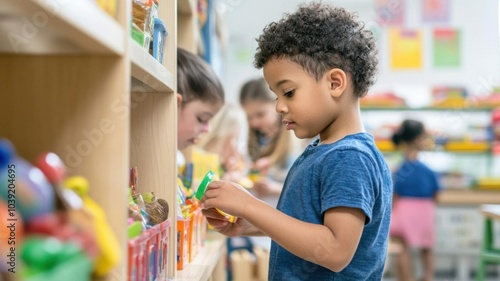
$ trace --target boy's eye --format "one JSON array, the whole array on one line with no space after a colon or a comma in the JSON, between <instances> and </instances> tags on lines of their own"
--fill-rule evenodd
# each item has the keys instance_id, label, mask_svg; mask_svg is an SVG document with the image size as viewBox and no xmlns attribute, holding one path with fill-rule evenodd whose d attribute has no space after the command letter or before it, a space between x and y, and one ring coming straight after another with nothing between
<instances>
[{"instance_id":1,"label":"boy's eye","mask_svg":"<svg viewBox=\"0 0 500 281\"><path fill-rule=\"evenodd\" d=\"M290 90L292 91L288 91L284 93L284 96L287 97L292 97L294 94L294 90Z\"/></svg>"}]
</instances>

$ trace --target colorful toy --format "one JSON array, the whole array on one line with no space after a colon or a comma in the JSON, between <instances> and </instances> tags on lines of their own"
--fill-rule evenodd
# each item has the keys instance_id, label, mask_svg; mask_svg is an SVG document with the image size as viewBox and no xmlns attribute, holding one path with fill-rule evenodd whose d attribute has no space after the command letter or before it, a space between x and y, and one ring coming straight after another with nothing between
<instances>
[{"instance_id":1,"label":"colorful toy","mask_svg":"<svg viewBox=\"0 0 500 281\"><path fill-rule=\"evenodd\" d=\"M71 223L66 213L59 211L58 212L42 215L28 223L25 230L26 235L41 236L48 236L59 239L60 241L67 242L72 242L78 245L82 249L83 249L89 258L94 259L97 257L100 252L94 233L93 228L82 228Z\"/></svg>"},{"instance_id":2,"label":"colorful toy","mask_svg":"<svg viewBox=\"0 0 500 281\"><path fill-rule=\"evenodd\" d=\"M209 183L212 182L214 175L213 171L208 171L206 175L204 177L197 190L195 197L199 200L202 198L207 188ZM237 217L228 214L218 209L216 209L219 213L223 215L230 223L232 223L236 222L237 218Z\"/></svg>"},{"instance_id":3,"label":"colorful toy","mask_svg":"<svg viewBox=\"0 0 500 281\"><path fill-rule=\"evenodd\" d=\"M90 280L92 265L91 261L82 251L78 245L70 242L65 243L55 238L49 237L35 236L26 239L21 248L20 255L24 265L21 271L22 280L31 281L40 281L44 280L59 281L67 281L65 280L79 281Z\"/></svg>"},{"instance_id":4,"label":"colorful toy","mask_svg":"<svg viewBox=\"0 0 500 281\"><path fill-rule=\"evenodd\" d=\"M24 221L29 221L37 216L54 211L54 193L50 184L42 172L25 160L17 156L13 146L9 141L3 138L0 142L0 163L3 163L0 167L0 198L9 204L9 200L15 201L16 207L16 211L20 213Z\"/></svg>"},{"instance_id":5,"label":"colorful toy","mask_svg":"<svg viewBox=\"0 0 500 281\"><path fill-rule=\"evenodd\" d=\"M92 216L98 245L100 250L100 253L95 262L95 268L94 272L96 276L104 276L120 261L121 253L120 246L106 219L105 214L99 205L88 196L89 183L84 177L76 176L67 179L64 183L64 186L74 191L82 198L84 207Z\"/></svg>"}]
</instances>

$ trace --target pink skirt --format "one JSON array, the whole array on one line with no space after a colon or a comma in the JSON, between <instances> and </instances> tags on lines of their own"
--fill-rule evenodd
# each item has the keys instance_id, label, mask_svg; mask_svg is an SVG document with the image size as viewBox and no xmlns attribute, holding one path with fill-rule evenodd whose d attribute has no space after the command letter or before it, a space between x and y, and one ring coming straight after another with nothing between
<instances>
[{"instance_id":1,"label":"pink skirt","mask_svg":"<svg viewBox=\"0 0 500 281\"><path fill-rule=\"evenodd\" d=\"M414 198L398 198L394 204L391 221L390 230L390 235L395 238L402 238L410 247L425 248L430 248L434 246L436 233L435 218L435 210L436 206L434 200L425 198L426 199Z\"/></svg>"}]
</instances>

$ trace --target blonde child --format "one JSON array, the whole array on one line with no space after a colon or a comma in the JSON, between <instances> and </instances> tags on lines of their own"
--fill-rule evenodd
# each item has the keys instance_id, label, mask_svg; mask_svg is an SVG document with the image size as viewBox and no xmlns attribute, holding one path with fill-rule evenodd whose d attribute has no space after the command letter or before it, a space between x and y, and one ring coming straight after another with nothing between
<instances>
[{"instance_id":1,"label":"blonde child","mask_svg":"<svg viewBox=\"0 0 500 281\"><path fill-rule=\"evenodd\" d=\"M255 66L263 69L265 80L276 96L275 108L287 130L291 130L301 139L319 136L294 163L288 174L276 209L257 199L239 185L226 181L217 181L210 184L202 200L205 207L204 214L217 231L228 236L253 235L266 235L272 238L269 269L269 280L381 280L387 250L392 198L392 185L391 174L383 156L375 145L373 137L365 132L359 109L359 98L365 95L374 82L377 64L376 46L373 36L353 14L325 3L312 2L300 6L298 10L267 26L258 40L258 48L255 57ZM213 207L239 217L236 223L228 223Z\"/></svg>"},{"instance_id":2,"label":"blonde child","mask_svg":"<svg viewBox=\"0 0 500 281\"><path fill-rule=\"evenodd\" d=\"M273 203L272 197L278 196L282 189L284 179L291 165L300 153L300 145L292 133L286 130L282 123L281 116L275 111L275 104L276 98L263 78L255 78L244 83L240 91L240 104L246 113L249 126L248 139L248 153L252 162L251 168L258 171L261 176L254 184L254 192L260 197L267 197L270 204L275 206L276 202Z\"/></svg>"},{"instance_id":3,"label":"blonde child","mask_svg":"<svg viewBox=\"0 0 500 281\"><path fill-rule=\"evenodd\" d=\"M223 107L210 122L211 131L201 136L200 140L197 146L205 151L215 153L218 155L223 169L225 178L236 180L244 176L247 170L246 163L246 156L241 147L244 142L246 123L246 119L244 111L238 106L226 103Z\"/></svg>"}]
</instances>

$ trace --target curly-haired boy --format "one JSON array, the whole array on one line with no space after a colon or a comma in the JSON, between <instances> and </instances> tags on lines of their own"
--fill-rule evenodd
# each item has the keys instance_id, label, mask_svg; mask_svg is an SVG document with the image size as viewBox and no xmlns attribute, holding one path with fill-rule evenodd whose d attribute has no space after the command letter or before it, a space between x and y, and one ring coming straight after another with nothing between
<instances>
[{"instance_id":1,"label":"curly-haired boy","mask_svg":"<svg viewBox=\"0 0 500 281\"><path fill-rule=\"evenodd\" d=\"M391 209L392 191L391 174L382 155L375 145L373 137L365 132L360 115L359 98L365 95L374 81L377 68L377 53L373 36L354 15L341 8L318 2L299 6L298 10L267 26L258 40L258 48L255 57L255 66L263 69L264 76L271 89L277 96L276 109L282 116L283 124L299 138L308 138L319 136L294 163L287 176L277 209L271 208L234 183L221 181L211 183L202 201L206 209L204 213L216 230L228 236L251 235L268 235L273 241L270 256L269 280L381 280L386 256ZM228 223L211 208L216 208L239 217L236 223Z\"/></svg>"}]
</instances>

